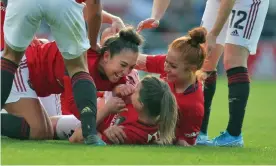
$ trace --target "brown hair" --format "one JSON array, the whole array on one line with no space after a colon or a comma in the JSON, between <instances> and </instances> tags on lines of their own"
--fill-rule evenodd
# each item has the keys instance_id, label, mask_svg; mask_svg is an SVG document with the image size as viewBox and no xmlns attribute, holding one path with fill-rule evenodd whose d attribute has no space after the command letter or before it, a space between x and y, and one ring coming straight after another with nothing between
<instances>
[{"instance_id":1,"label":"brown hair","mask_svg":"<svg viewBox=\"0 0 276 166\"><path fill-rule=\"evenodd\" d=\"M178 51L183 59L185 63L189 64L187 65L192 65L196 66L197 70L201 69L202 66L205 58L206 56L206 52L204 48L199 44L205 43L206 39L207 30L203 27L198 27L189 31L188 36L184 36L176 39L169 45L169 49L172 49Z\"/></svg>"},{"instance_id":2,"label":"brown hair","mask_svg":"<svg viewBox=\"0 0 276 166\"><path fill-rule=\"evenodd\" d=\"M157 118L158 116L158 122L160 135L160 139L158 142L162 144L171 144L175 136L175 129L177 120L177 116L178 112L177 109L177 105L175 97L172 93L167 83L163 81L158 78L151 76L147 76L141 81L140 98L139 100L143 103L145 109L150 117Z\"/></svg>"},{"instance_id":3,"label":"brown hair","mask_svg":"<svg viewBox=\"0 0 276 166\"><path fill-rule=\"evenodd\" d=\"M140 34L136 32L134 28L129 26L123 29L119 32L113 36L112 36L105 41L101 49L100 54L103 55L105 51L110 51L111 57L113 57L115 53L116 54L120 53L123 49L127 49L131 50L136 53L137 52L139 51L139 47L143 42L143 38Z\"/></svg>"}]
</instances>

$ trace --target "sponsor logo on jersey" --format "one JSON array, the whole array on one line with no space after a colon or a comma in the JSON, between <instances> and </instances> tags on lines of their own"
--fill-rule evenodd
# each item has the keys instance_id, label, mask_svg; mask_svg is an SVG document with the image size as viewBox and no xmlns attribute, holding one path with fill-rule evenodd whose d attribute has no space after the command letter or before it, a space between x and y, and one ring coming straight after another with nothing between
<instances>
[{"instance_id":1,"label":"sponsor logo on jersey","mask_svg":"<svg viewBox=\"0 0 276 166\"><path fill-rule=\"evenodd\" d=\"M239 36L238 30L237 29L235 30L230 34L233 36Z\"/></svg>"},{"instance_id":2,"label":"sponsor logo on jersey","mask_svg":"<svg viewBox=\"0 0 276 166\"><path fill-rule=\"evenodd\" d=\"M199 135L199 132L193 132L191 133L185 134L184 133L185 137L192 138L197 137L195 136Z\"/></svg>"},{"instance_id":3,"label":"sponsor logo on jersey","mask_svg":"<svg viewBox=\"0 0 276 166\"><path fill-rule=\"evenodd\" d=\"M159 141L159 136L160 134L158 130L157 132L156 132L152 134L148 134L148 138L147 143L154 141Z\"/></svg>"}]
</instances>

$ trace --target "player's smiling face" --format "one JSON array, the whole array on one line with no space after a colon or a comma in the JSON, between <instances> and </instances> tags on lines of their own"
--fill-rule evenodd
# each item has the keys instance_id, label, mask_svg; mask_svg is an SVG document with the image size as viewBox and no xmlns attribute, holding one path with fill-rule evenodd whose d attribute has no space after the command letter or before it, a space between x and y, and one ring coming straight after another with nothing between
<instances>
[{"instance_id":1,"label":"player's smiling face","mask_svg":"<svg viewBox=\"0 0 276 166\"><path fill-rule=\"evenodd\" d=\"M130 50L126 49L124 49L118 54L116 54L111 57L111 56L108 50L105 54L104 52L104 64L103 66L105 73L109 80L110 81L114 83L118 82L121 78L128 75L134 67L136 64L137 59L138 57L138 53L136 53Z\"/></svg>"},{"instance_id":2,"label":"player's smiling face","mask_svg":"<svg viewBox=\"0 0 276 166\"><path fill-rule=\"evenodd\" d=\"M185 68L185 63L184 63L182 58L180 57L180 53L174 50L170 49L168 52L164 66L165 67L165 71L167 74L167 79L172 82L185 80L187 77L187 65Z\"/></svg>"}]
</instances>

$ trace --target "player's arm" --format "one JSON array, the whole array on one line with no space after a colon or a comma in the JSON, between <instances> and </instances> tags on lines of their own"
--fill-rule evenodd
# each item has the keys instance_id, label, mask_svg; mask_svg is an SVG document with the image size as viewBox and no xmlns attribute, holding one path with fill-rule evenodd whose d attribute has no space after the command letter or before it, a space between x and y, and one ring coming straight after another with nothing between
<instances>
[{"instance_id":1,"label":"player's arm","mask_svg":"<svg viewBox=\"0 0 276 166\"><path fill-rule=\"evenodd\" d=\"M99 104L99 101L98 104L98 108L99 110L97 116L97 122L96 120L97 127L108 115L112 114L115 114L123 111L127 111L126 105L124 101L120 98L116 97L112 97L108 99L106 103ZM103 102L105 102L105 99L103 99Z\"/></svg>"},{"instance_id":2,"label":"player's arm","mask_svg":"<svg viewBox=\"0 0 276 166\"><path fill-rule=\"evenodd\" d=\"M166 55L153 55L139 54L138 59L136 63L135 69L140 70L141 70L152 73L163 74L164 72L164 64L166 59Z\"/></svg>"},{"instance_id":3,"label":"player's arm","mask_svg":"<svg viewBox=\"0 0 276 166\"><path fill-rule=\"evenodd\" d=\"M127 129L127 127L122 125L116 126L118 125L113 125L115 126L111 126L103 132L104 135L110 144L129 144L127 145L134 144L147 144L146 140L140 134L132 130Z\"/></svg>"},{"instance_id":4,"label":"player's arm","mask_svg":"<svg viewBox=\"0 0 276 166\"><path fill-rule=\"evenodd\" d=\"M103 106L99 106L99 102L98 105L98 110L96 120L96 125L98 126L110 113L108 107L104 105ZM104 99L100 99L104 101L102 102L105 102Z\"/></svg>"},{"instance_id":5,"label":"player's arm","mask_svg":"<svg viewBox=\"0 0 276 166\"><path fill-rule=\"evenodd\" d=\"M216 21L213 27L210 32L212 35L217 36L219 35L230 14L232 10L236 0L221 0L219 10L217 16Z\"/></svg>"},{"instance_id":6,"label":"player's arm","mask_svg":"<svg viewBox=\"0 0 276 166\"><path fill-rule=\"evenodd\" d=\"M103 10L102 13L102 23L112 24L116 22L121 23L124 28L125 26L123 22L120 17L113 15Z\"/></svg>"},{"instance_id":7,"label":"player's arm","mask_svg":"<svg viewBox=\"0 0 276 166\"><path fill-rule=\"evenodd\" d=\"M200 131L200 128L202 124L202 122L203 116L193 115L192 116L186 117L184 118L180 116L180 127L176 129L176 132L177 144L183 146L191 146L195 145L196 141L196 139Z\"/></svg>"},{"instance_id":8,"label":"player's arm","mask_svg":"<svg viewBox=\"0 0 276 166\"><path fill-rule=\"evenodd\" d=\"M147 70L146 65L147 59L147 55L145 54L139 54L136 64L135 69L140 70L146 71Z\"/></svg>"},{"instance_id":9,"label":"player's arm","mask_svg":"<svg viewBox=\"0 0 276 166\"><path fill-rule=\"evenodd\" d=\"M88 37L90 41L91 48L95 50L96 50L97 43L97 39L99 31L101 26L102 18L102 9L101 0L86 0L86 5L87 9L86 16L86 21L88 25Z\"/></svg>"},{"instance_id":10,"label":"player's arm","mask_svg":"<svg viewBox=\"0 0 276 166\"><path fill-rule=\"evenodd\" d=\"M111 14L103 10L102 13L102 23L104 23L111 24L112 26L111 28L112 32L116 33L120 31L121 29L125 28L124 22L121 19L121 18Z\"/></svg>"},{"instance_id":11,"label":"player's arm","mask_svg":"<svg viewBox=\"0 0 276 166\"><path fill-rule=\"evenodd\" d=\"M170 0L154 0L152 10L151 18L155 18L154 19L159 21L164 15L164 14L166 11L170 3Z\"/></svg>"},{"instance_id":12,"label":"player's arm","mask_svg":"<svg viewBox=\"0 0 276 166\"><path fill-rule=\"evenodd\" d=\"M170 0L154 0L153 4L151 17L144 20L139 23L137 29L138 32L143 31L141 30L146 29L157 28L159 26L159 22L161 18L162 18L166 11L170 3Z\"/></svg>"}]
</instances>

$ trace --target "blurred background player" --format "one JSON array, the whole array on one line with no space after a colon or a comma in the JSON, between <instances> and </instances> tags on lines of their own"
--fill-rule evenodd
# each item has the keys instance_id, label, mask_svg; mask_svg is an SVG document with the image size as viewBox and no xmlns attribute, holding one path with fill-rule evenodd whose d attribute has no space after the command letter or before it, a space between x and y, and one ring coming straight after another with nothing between
<instances>
[{"instance_id":1,"label":"blurred background player","mask_svg":"<svg viewBox=\"0 0 276 166\"><path fill-rule=\"evenodd\" d=\"M243 146L244 142L241 133L242 126L250 88L249 85L250 82L247 67L247 61L249 54L253 55L256 54L257 45L263 28L269 5L269 0L208 0L206 5L204 14L202 20L202 26L208 30L207 43L208 55L202 70L206 72L208 76L205 82L204 92L205 102L205 113L200 135L197 141L198 144L207 144L215 146ZM226 71L228 80L229 96L229 112L230 116L227 128L221 135L208 142L207 131L212 100L216 89L216 69L219 59L224 51L224 68ZM215 15L217 19L213 19Z\"/></svg>"},{"instance_id":2,"label":"blurred background player","mask_svg":"<svg viewBox=\"0 0 276 166\"><path fill-rule=\"evenodd\" d=\"M196 139L199 133L203 117L204 111L204 101L203 96L202 85L201 81L197 79L196 72L201 69L206 55L205 50L200 44L205 43L205 38L206 32L205 28L198 27L190 30L188 35L175 39L169 46L168 53L163 55L149 56L141 55L139 56L136 68L142 70L152 73L160 74L161 78L167 81L172 91L176 98L179 110L179 119L176 128L176 139L175 143L179 145L188 146L195 145Z\"/></svg>"}]
</instances>

